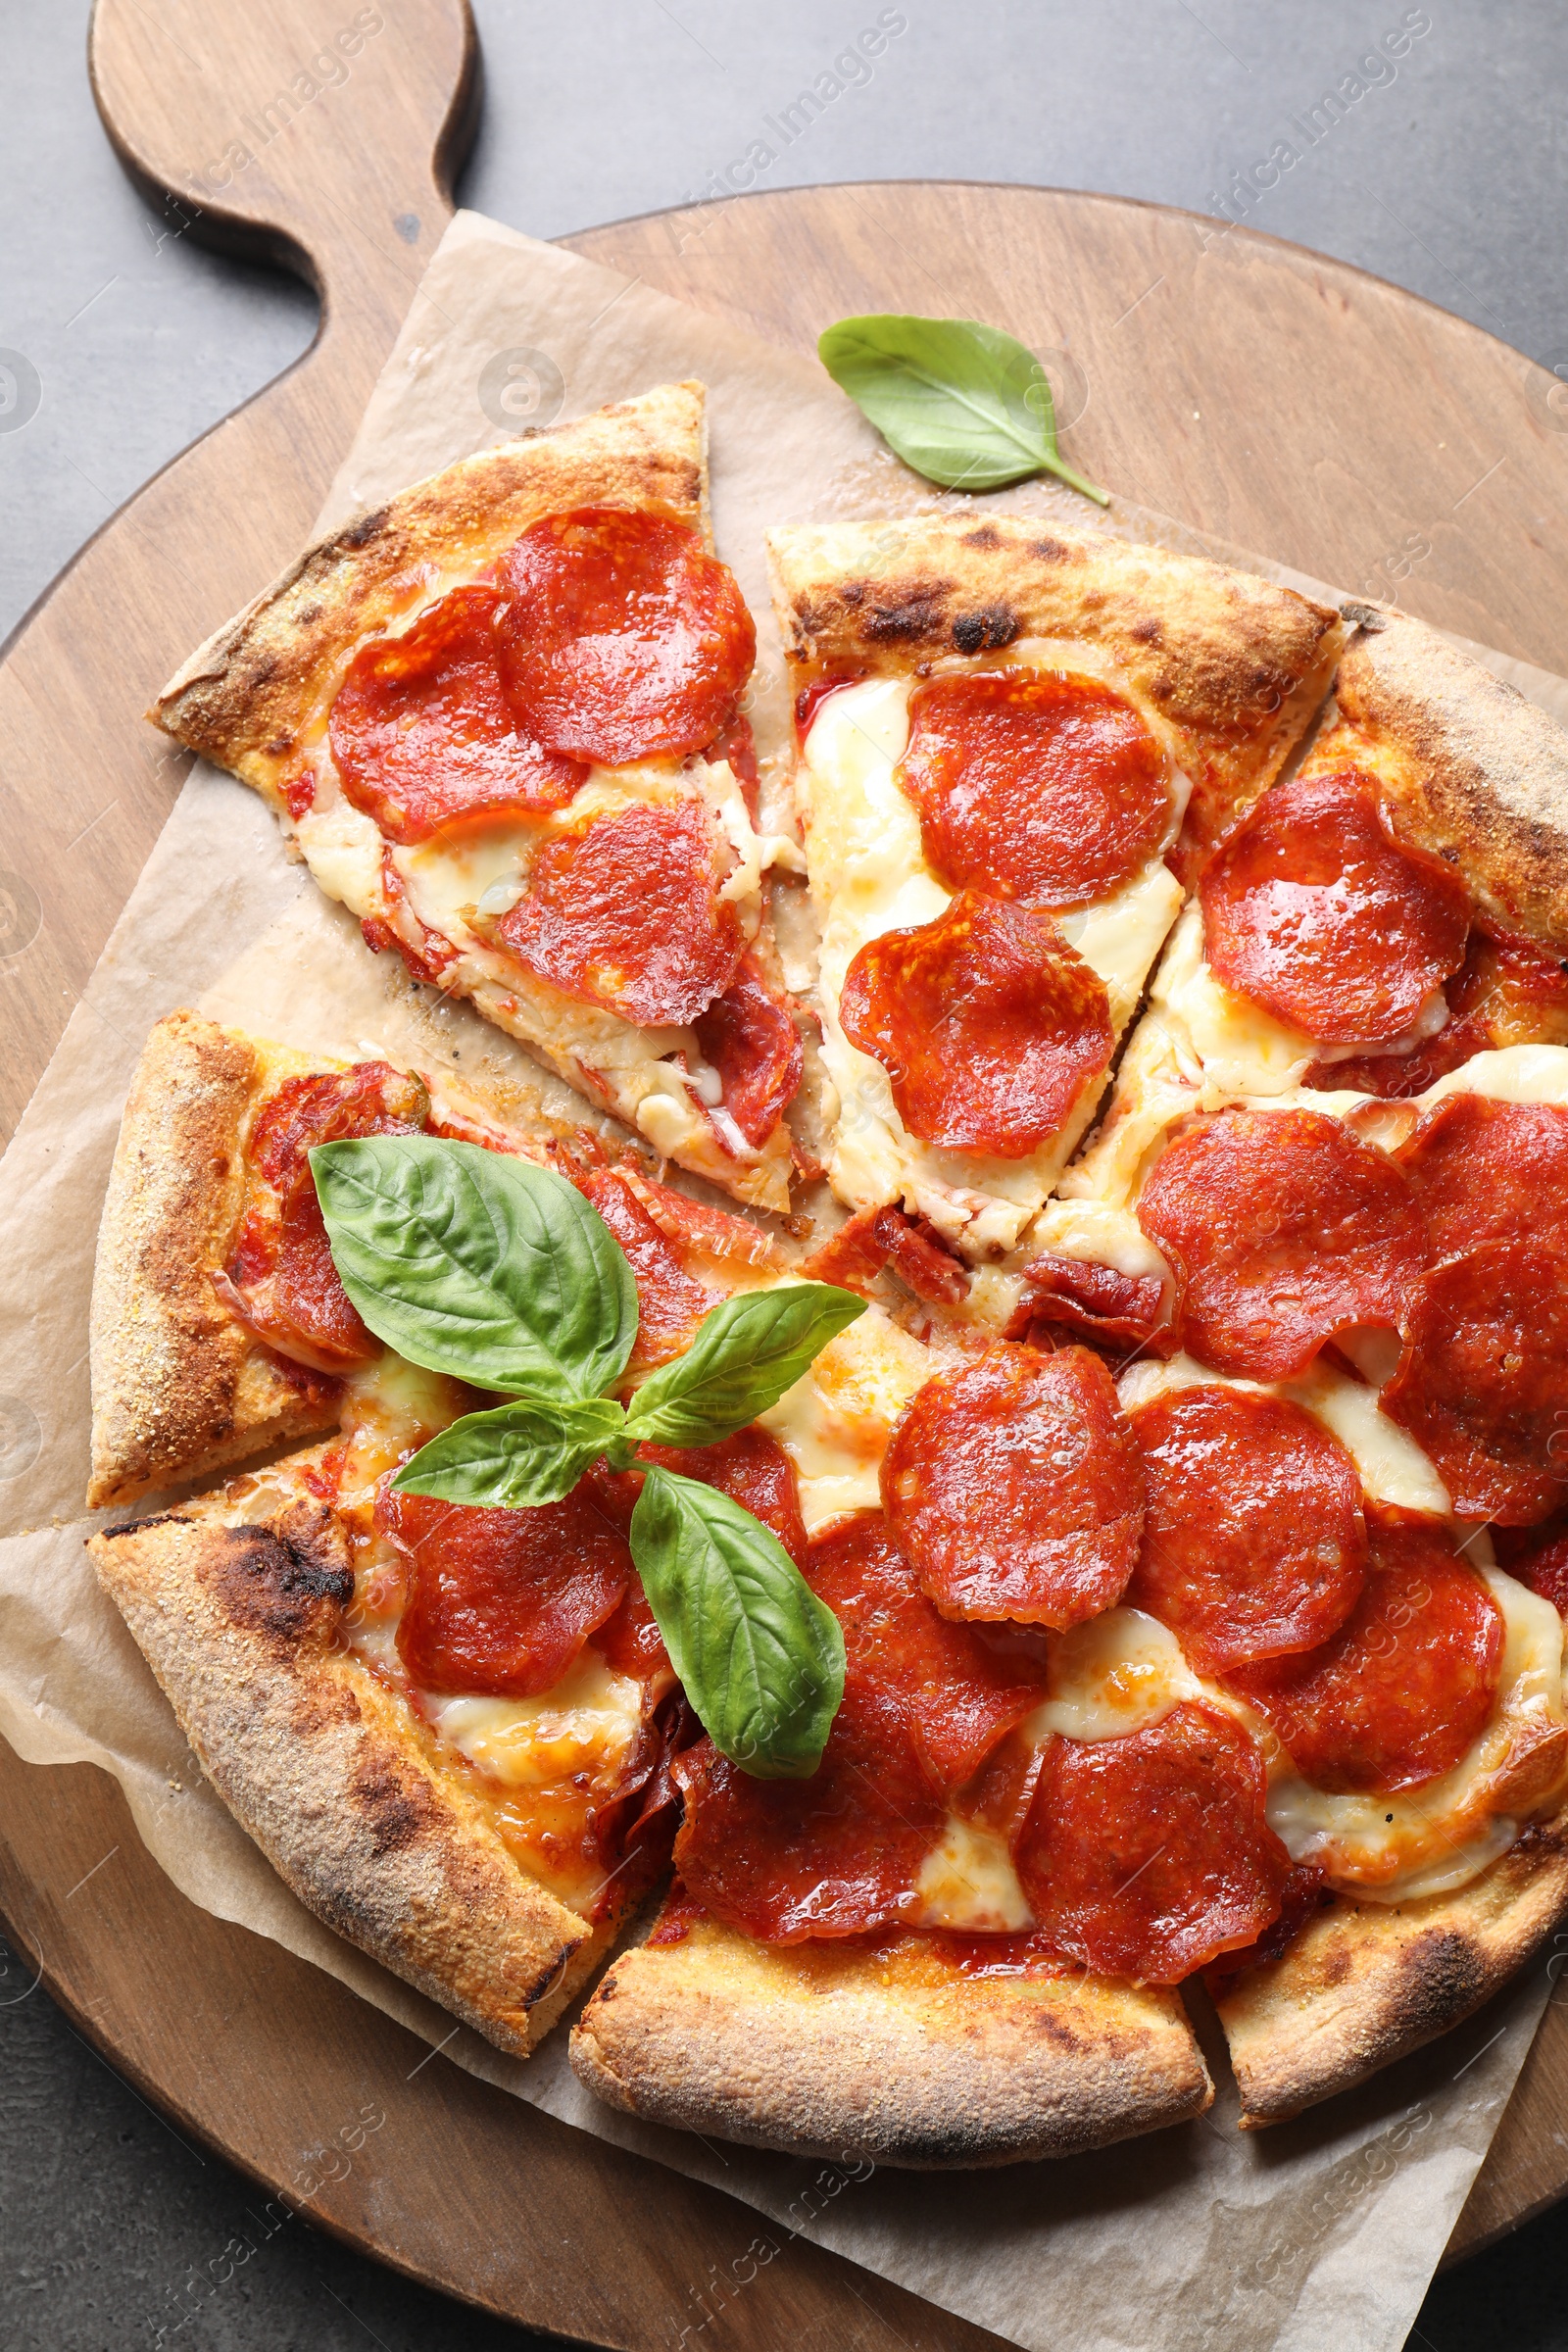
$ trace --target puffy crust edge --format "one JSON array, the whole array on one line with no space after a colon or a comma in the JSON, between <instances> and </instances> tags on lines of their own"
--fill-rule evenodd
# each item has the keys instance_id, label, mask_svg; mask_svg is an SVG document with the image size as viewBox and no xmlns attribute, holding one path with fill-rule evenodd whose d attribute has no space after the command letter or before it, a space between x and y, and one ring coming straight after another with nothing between
<instances>
[{"instance_id":1,"label":"puffy crust edge","mask_svg":"<svg viewBox=\"0 0 1568 2352\"><path fill-rule=\"evenodd\" d=\"M335 1401L312 1401L220 1303L207 1270L222 1261L244 1191L243 1137L265 1067L253 1041L183 1009L162 1020L149 1035L123 1112L98 1238L90 1310L92 1416L90 1509L125 1502L158 1488L222 1468L278 1441L317 1433L337 1421Z\"/></svg>"},{"instance_id":2,"label":"puffy crust edge","mask_svg":"<svg viewBox=\"0 0 1568 2352\"><path fill-rule=\"evenodd\" d=\"M645 1945L618 1955L571 2034L570 2061L581 2082L609 2104L658 2123L773 2149L921 2170L993 2166L1082 2151L1193 2117L1210 2105L1213 2089L1179 1999L1077 1977L974 1978L923 1956L913 1978L862 1952L772 1950L710 1921L673 1945Z\"/></svg>"},{"instance_id":3,"label":"puffy crust edge","mask_svg":"<svg viewBox=\"0 0 1568 2352\"><path fill-rule=\"evenodd\" d=\"M186 1514L154 1518L88 1542L100 1582L120 1609L217 1791L296 1895L326 1925L507 2051L525 2056L584 1983L614 1931L611 1921L596 1929L527 1877L456 1775L440 1770L407 1706L339 1642L343 1608L354 1588L326 1511L302 1503L274 1526L225 1526Z\"/></svg>"},{"instance_id":4,"label":"puffy crust edge","mask_svg":"<svg viewBox=\"0 0 1568 2352\"><path fill-rule=\"evenodd\" d=\"M801 678L828 668L909 666L943 657L983 655L1029 636L1084 639L1103 649L1183 742L1196 795L1187 832L1208 839L1275 774L1322 699L1345 632L1335 612L1257 576L1105 534L981 513L969 517L827 524L776 530L768 538L774 594L788 658Z\"/></svg>"},{"instance_id":5,"label":"puffy crust edge","mask_svg":"<svg viewBox=\"0 0 1568 2352\"><path fill-rule=\"evenodd\" d=\"M1550 1821L1528 1828L1516 1844L1461 1889L1395 1907L1340 1899L1316 1917L1280 1960L1250 1975L1216 2004L1242 2098L1244 2130L1283 2121L1365 2079L1458 2025L1500 1989L1568 1910L1568 1807Z\"/></svg>"},{"instance_id":6,"label":"puffy crust edge","mask_svg":"<svg viewBox=\"0 0 1568 2352\"><path fill-rule=\"evenodd\" d=\"M547 514L588 505L657 508L708 532L704 387L692 381L669 385L464 460L356 518L303 554L283 575L196 651L160 694L149 715L162 729L275 798L278 777L306 721L324 707L344 660L361 640L394 620L424 593L433 571L452 583L473 577L533 521Z\"/></svg>"},{"instance_id":7,"label":"puffy crust edge","mask_svg":"<svg viewBox=\"0 0 1568 2352\"><path fill-rule=\"evenodd\" d=\"M1336 690L1341 713L1400 756L1384 769L1409 840L1456 865L1488 910L1502 922L1568 950L1568 730L1419 620L1390 612L1359 632L1341 662Z\"/></svg>"}]
</instances>

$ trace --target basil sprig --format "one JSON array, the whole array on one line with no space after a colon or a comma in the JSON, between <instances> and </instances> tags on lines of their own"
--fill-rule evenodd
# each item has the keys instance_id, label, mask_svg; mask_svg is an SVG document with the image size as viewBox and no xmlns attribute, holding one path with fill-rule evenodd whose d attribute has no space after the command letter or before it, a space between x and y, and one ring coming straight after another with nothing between
<instances>
[{"instance_id":1,"label":"basil sprig","mask_svg":"<svg viewBox=\"0 0 1568 2352\"><path fill-rule=\"evenodd\" d=\"M1104 507L1109 495L1075 471L1059 456L1051 387L1043 366L1026 347L1002 330L970 320L872 314L841 320L823 331L817 347L822 364L907 466L941 486L980 493L1047 471Z\"/></svg>"},{"instance_id":2,"label":"basil sprig","mask_svg":"<svg viewBox=\"0 0 1568 2352\"><path fill-rule=\"evenodd\" d=\"M689 1351L652 1374L625 1408L611 1395L630 1357L639 1322L635 1283L622 1250L591 1203L554 1171L459 1142L418 1136L353 1139L314 1148L310 1157L334 1261L349 1297L371 1331L410 1362L502 1394L511 1400L453 1422L398 1470L395 1491L486 1507L533 1507L564 1497L595 1459L646 1473L629 1533L632 1554L672 1660L699 1718L723 1752L757 1777L802 1777L814 1771L843 1691L844 1648L838 1624L768 1529L716 1488L636 1461L640 1443L701 1447L749 1425L802 1376L826 1343L864 1310L865 1300L834 1286L801 1282L727 1299L706 1317Z\"/></svg>"}]
</instances>

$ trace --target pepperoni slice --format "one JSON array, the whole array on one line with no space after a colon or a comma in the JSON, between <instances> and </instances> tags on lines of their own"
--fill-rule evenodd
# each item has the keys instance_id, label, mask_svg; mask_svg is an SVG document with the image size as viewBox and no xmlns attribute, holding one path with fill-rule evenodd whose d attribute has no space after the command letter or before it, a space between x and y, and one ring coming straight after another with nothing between
<instances>
[{"instance_id":1,"label":"pepperoni slice","mask_svg":"<svg viewBox=\"0 0 1568 2352\"><path fill-rule=\"evenodd\" d=\"M1498 1567L1557 1607L1559 1613L1568 1619L1568 1509L1563 1509L1544 1522L1527 1530L1494 1526L1490 1532Z\"/></svg>"},{"instance_id":2,"label":"pepperoni slice","mask_svg":"<svg viewBox=\"0 0 1568 2352\"><path fill-rule=\"evenodd\" d=\"M1172 1628L1196 1670L1210 1674L1250 1660L1313 1648L1337 1632L1353 1609L1364 1585L1367 1553L1359 1476L1351 1456L1319 1420L1289 1400L1204 1384L1162 1395L1135 1410L1130 1419L1147 1465L1148 1500L1143 1549L1126 1598Z\"/></svg>"},{"instance_id":3,"label":"pepperoni slice","mask_svg":"<svg viewBox=\"0 0 1568 2352\"><path fill-rule=\"evenodd\" d=\"M1472 913L1465 886L1437 859L1397 846L1383 818L1375 782L1359 770L1297 778L1266 793L1209 860L1200 880L1207 961L1224 984L1315 1038L1330 1042L1385 1043L1409 1025L1431 991L1460 967Z\"/></svg>"},{"instance_id":4,"label":"pepperoni slice","mask_svg":"<svg viewBox=\"0 0 1568 2352\"><path fill-rule=\"evenodd\" d=\"M1131 1276L1106 1263L1041 1255L1022 1268L1026 1289L1004 1336L1009 1339L1029 1339L1036 1330L1061 1326L1116 1352L1135 1351L1150 1345L1159 1328L1165 1286L1159 1275Z\"/></svg>"},{"instance_id":5,"label":"pepperoni slice","mask_svg":"<svg viewBox=\"0 0 1568 2352\"><path fill-rule=\"evenodd\" d=\"M784 1450L765 1430L753 1425L712 1446L681 1448L646 1444L641 1446L638 1459L719 1489L768 1527L798 1565L806 1563L808 1541L800 1509L795 1470ZM615 1474L599 1468L592 1474L602 1508L616 1526L629 1527L631 1514L642 1489L643 1477L636 1469Z\"/></svg>"},{"instance_id":6,"label":"pepperoni slice","mask_svg":"<svg viewBox=\"0 0 1568 2352\"><path fill-rule=\"evenodd\" d=\"M1322 1090L1350 1089L1381 1099L1405 1099L1422 1093L1480 1052L1524 1043L1568 1043L1568 973L1559 957L1533 941L1506 932L1482 917L1472 927L1463 965L1446 990L1450 1018L1436 1036L1410 1053L1316 1060L1303 1075L1302 1086Z\"/></svg>"},{"instance_id":7,"label":"pepperoni slice","mask_svg":"<svg viewBox=\"0 0 1568 2352\"><path fill-rule=\"evenodd\" d=\"M1144 1477L1139 1451L1102 1360L1080 1347L1050 1353L1004 1342L959 1370L938 1374L917 1393L894 1432L882 1464L881 1487L890 1527L926 1593L946 1617L1014 1621L1061 1630L1098 1614L1118 1600L1137 1563L1144 1509Z\"/></svg>"},{"instance_id":8,"label":"pepperoni slice","mask_svg":"<svg viewBox=\"0 0 1568 2352\"><path fill-rule=\"evenodd\" d=\"M1422 1221L1407 1180L1384 1152L1353 1137L1339 1121L1314 1112L1234 1110L1195 1121L1159 1157L1137 1204L1141 1226L1176 1268L1183 1295L1178 1318L1184 1343L1202 1361L1222 1371L1262 1380L1292 1379L1304 1372L1323 1340L1359 1322L1401 1324L1427 1255Z\"/></svg>"},{"instance_id":9,"label":"pepperoni slice","mask_svg":"<svg viewBox=\"0 0 1568 2352\"><path fill-rule=\"evenodd\" d=\"M619 1604L591 1637L592 1643L612 1670L638 1682L651 1682L666 1674L673 1677L673 1668L658 1625L639 1579L634 1577Z\"/></svg>"},{"instance_id":10,"label":"pepperoni slice","mask_svg":"<svg viewBox=\"0 0 1568 2352\"><path fill-rule=\"evenodd\" d=\"M1281 1959L1321 1909L1334 1900L1323 1870L1315 1864L1295 1864L1282 1891L1280 1915L1252 1944L1233 1950L1203 1972L1204 1986L1217 2004L1227 1998L1247 1973Z\"/></svg>"},{"instance_id":11,"label":"pepperoni slice","mask_svg":"<svg viewBox=\"0 0 1568 2352\"><path fill-rule=\"evenodd\" d=\"M945 1810L924 1770L899 1697L852 1667L819 1768L805 1781L766 1781L748 1776L705 1740L675 1758L672 1770L685 1798L685 1819L675 1841L674 1861L691 1895L714 1915L755 1937L782 1944L858 1935L909 1918L917 1904L916 1880L924 1856L941 1835Z\"/></svg>"},{"instance_id":12,"label":"pepperoni slice","mask_svg":"<svg viewBox=\"0 0 1568 2352\"><path fill-rule=\"evenodd\" d=\"M694 1337L699 1322L718 1301L718 1294L704 1287L686 1272L676 1250L624 1178L609 1168L592 1170L576 1178L577 1189L593 1203L626 1255L636 1284L639 1306L638 1332L628 1370L650 1369L684 1351Z\"/></svg>"},{"instance_id":13,"label":"pepperoni slice","mask_svg":"<svg viewBox=\"0 0 1568 2352\"><path fill-rule=\"evenodd\" d=\"M805 1570L808 1582L841 1619L851 1663L898 1696L909 1715L914 1740L934 1784L946 1793L969 1780L998 1741L1039 1704L1045 1694L1046 1671L1043 1655L993 1648L977 1631L942 1617L923 1592L882 1514L865 1512L827 1533L812 1545Z\"/></svg>"},{"instance_id":14,"label":"pepperoni slice","mask_svg":"<svg viewBox=\"0 0 1568 2352\"><path fill-rule=\"evenodd\" d=\"M639 1026L688 1024L732 984L746 948L733 906L719 901L715 846L704 808L694 802L672 807L637 803L544 842L531 862L526 893L493 927L492 938L532 972L571 997L605 1006Z\"/></svg>"},{"instance_id":15,"label":"pepperoni slice","mask_svg":"<svg viewBox=\"0 0 1568 2352\"><path fill-rule=\"evenodd\" d=\"M1417 1287L1409 1313L1399 1369L1379 1397L1380 1409L1408 1431L1433 1459L1458 1514L1528 1525L1548 1515L1568 1492L1568 1243L1544 1235L1532 1242L1490 1240L1432 1268Z\"/></svg>"},{"instance_id":16,"label":"pepperoni slice","mask_svg":"<svg viewBox=\"0 0 1568 2352\"><path fill-rule=\"evenodd\" d=\"M886 933L860 949L849 966L840 999L839 1020L850 1043L879 1060L889 1073L895 1104L909 1133L939 1149L1023 1158L1058 1133L1088 1086L1107 1068L1114 1040L1104 984L1046 914L965 891L927 925Z\"/></svg>"},{"instance_id":17,"label":"pepperoni slice","mask_svg":"<svg viewBox=\"0 0 1568 2352\"><path fill-rule=\"evenodd\" d=\"M423 841L444 827L507 814L537 814L567 804L587 777L585 766L545 749L518 725L506 699L498 661L496 627L504 602L494 589L478 586L456 589L422 612L405 635L372 641L354 658L330 710L328 736L345 794L352 804L371 816L386 837L402 845Z\"/></svg>"},{"instance_id":18,"label":"pepperoni slice","mask_svg":"<svg viewBox=\"0 0 1568 2352\"><path fill-rule=\"evenodd\" d=\"M1044 1937L1093 1971L1144 1983L1174 1984L1225 1952L1251 1944L1279 1914L1291 1859L1265 1818L1265 1773L1261 1752L1231 1715L1207 1704L1184 1702L1155 1724L1122 1737L1093 1742L1054 1739L1049 1743L1015 1856L1018 1876Z\"/></svg>"},{"instance_id":19,"label":"pepperoni slice","mask_svg":"<svg viewBox=\"0 0 1568 2352\"><path fill-rule=\"evenodd\" d=\"M769 993L755 956L746 955L729 986L693 1023L700 1053L720 1074L723 1106L750 1146L759 1147L769 1138L800 1087L805 1062L800 1036L787 1008Z\"/></svg>"},{"instance_id":20,"label":"pepperoni slice","mask_svg":"<svg viewBox=\"0 0 1568 2352\"><path fill-rule=\"evenodd\" d=\"M1546 1104L1513 1102L1457 1093L1445 1099L1422 1120L1395 1157L1411 1182L1426 1222L1432 1255L1436 1261L1491 1240L1514 1239L1531 1232L1560 1233L1568 1228L1568 1109Z\"/></svg>"},{"instance_id":21,"label":"pepperoni slice","mask_svg":"<svg viewBox=\"0 0 1568 2352\"><path fill-rule=\"evenodd\" d=\"M910 1217L892 1203L856 1212L800 1266L802 1278L854 1289L867 1294L882 1268L891 1263L900 1280L918 1298L932 1303L959 1303L968 1294L970 1274L922 1220Z\"/></svg>"},{"instance_id":22,"label":"pepperoni slice","mask_svg":"<svg viewBox=\"0 0 1568 2352\"><path fill-rule=\"evenodd\" d=\"M1233 1669L1227 1680L1268 1720L1304 1779L1327 1791L1387 1793L1421 1786L1455 1766L1487 1722L1499 1680L1504 1639L1502 1616L1482 1579L1455 1552L1445 1521L1368 1504L1369 1564L1361 1598L1341 1631L1325 1644L1298 1656Z\"/></svg>"},{"instance_id":23,"label":"pepperoni slice","mask_svg":"<svg viewBox=\"0 0 1568 2352\"><path fill-rule=\"evenodd\" d=\"M262 1106L252 1127L247 1155L273 1198L251 1195L220 1288L226 1302L269 1345L318 1370L336 1373L376 1357L381 1348L349 1299L336 1272L309 1162L311 1147L350 1137L421 1132L428 1116L428 1097L422 1084L381 1062L367 1062L341 1072L321 1072L285 1080Z\"/></svg>"},{"instance_id":24,"label":"pepperoni slice","mask_svg":"<svg viewBox=\"0 0 1568 2352\"><path fill-rule=\"evenodd\" d=\"M593 1505L591 1486L583 1483L559 1502L517 1510L461 1505L382 1489L376 1503L375 1524L408 1562L412 1592L396 1632L399 1654L413 1681L429 1690L522 1697L549 1690L570 1666L590 1633L611 1618L635 1574L625 1542Z\"/></svg>"},{"instance_id":25,"label":"pepperoni slice","mask_svg":"<svg viewBox=\"0 0 1568 2352\"><path fill-rule=\"evenodd\" d=\"M733 576L684 522L651 514L601 506L543 517L514 542L504 566L512 603L501 624L502 662L511 703L542 743L568 757L614 765L664 755L696 753L727 727L756 654L755 627Z\"/></svg>"},{"instance_id":26,"label":"pepperoni slice","mask_svg":"<svg viewBox=\"0 0 1568 2352\"><path fill-rule=\"evenodd\" d=\"M1158 850L1170 820L1171 803L1164 760L1144 721L1124 699L1087 676L1013 672L944 677L917 686L910 704L910 737L895 778L919 813L925 859L940 880L954 890L968 888L1041 907L1066 908L1111 896Z\"/></svg>"}]
</instances>

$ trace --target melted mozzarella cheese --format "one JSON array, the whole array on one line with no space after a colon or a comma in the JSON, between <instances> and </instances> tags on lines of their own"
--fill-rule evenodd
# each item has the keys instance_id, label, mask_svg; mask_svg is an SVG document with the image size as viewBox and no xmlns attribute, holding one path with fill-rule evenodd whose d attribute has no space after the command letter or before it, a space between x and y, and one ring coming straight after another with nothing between
<instances>
[{"instance_id":1,"label":"melted mozzarella cheese","mask_svg":"<svg viewBox=\"0 0 1568 2352\"><path fill-rule=\"evenodd\" d=\"M977 1933L1020 1931L1032 1925L1033 1916L1018 1880L1005 1840L996 1832L950 1815L942 1839L926 1855L915 1883L918 1901L915 1923L924 1928Z\"/></svg>"},{"instance_id":2,"label":"melted mozzarella cheese","mask_svg":"<svg viewBox=\"0 0 1568 2352\"><path fill-rule=\"evenodd\" d=\"M1201 909L1196 898L1184 909L1151 992L1152 1008L1167 1030L1178 1059L1207 1094L1267 1096L1296 1089L1317 1051L1311 1039L1227 988L1211 971L1204 956Z\"/></svg>"},{"instance_id":3,"label":"melted mozzarella cheese","mask_svg":"<svg viewBox=\"0 0 1568 2352\"><path fill-rule=\"evenodd\" d=\"M1053 1735L1083 1741L1114 1739L1161 1721L1180 1701L1204 1696L1205 1687L1188 1666L1176 1638L1158 1619L1124 1605L1079 1625L1051 1641L1047 1698L1026 1721L1025 1736L1038 1742Z\"/></svg>"},{"instance_id":4,"label":"melted mozzarella cheese","mask_svg":"<svg viewBox=\"0 0 1568 2352\"><path fill-rule=\"evenodd\" d=\"M1554 1606L1494 1568L1481 1572L1503 1617L1505 1637L1496 1703L1477 1740L1450 1771L1402 1794L1333 1794L1311 1788L1276 1750L1267 1816L1295 1860L1316 1862L1334 1883L1390 1903L1449 1889L1465 1883L1512 1843L1520 1826L1510 1815L1493 1810L1498 1796L1507 1802L1509 1761L1568 1727L1563 1685L1564 1626Z\"/></svg>"},{"instance_id":5,"label":"melted mozzarella cheese","mask_svg":"<svg viewBox=\"0 0 1568 2352\"><path fill-rule=\"evenodd\" d=\"M1514 1046L1481 1053L1435 1084L1424 1096L1415 1099L1417 1108L1424 1109L1458 1092L1520 1103L1537 1103L1568 1107L1568 1047L1536 1044Z\"/></svg>"},{"instance_id":6,"label":"melted mozzarella cheese","mask_svg":"<svg viewBox=\"0 0 1568 2352\"><path fill-rule=\"evenodd\" d=\"M891 1432L911 1397L939 1367L927 1348L898 1328L874 1303L821 1351L808 1371L760 1419L788 1455L796 1471L802 1514L808 1536L855 1512L880 1508L880 1465Z\"/></svg>"},{"instance_id":7,"label":"melted mozzarella cheese","mask_svg":"<svg viewBox=\"0 0 1568 2352\"><path fill-rule=\"evenodd\" d=\"M1061 1134L1021 1161L940 1152L910 1136L897 1110L888 1074L879 1061L851 1046L838 1020L839 998L850 963L870 939L935 920L952 901L924 858L918 815L894 776L908 740L910 680L883 678L840 690L824 702L807 738L799 782L809 876L822 929L819 987L823 1017L823 1055L838 1103L830 1171L835 1190L856 1208L901 1200L972 1256L1010 1248L1044 1200L1092 1116L1101 1089L1088 1087ZM1181 905L1180 887L1156 856L1111 899L1059 917L1062 933L1105 982L1113 1024L1119 1032L1139 1003L1147 972Z\"/></svg>"},{"instance_id":8,"label":"melted mozzarella cheese","mask_svg":"<svg viewBox=\"0 0 1568 2352\"><path fill-rule=\"evenodd\" d=\"M546 1693L527 1698L443 1696L421 1693L422 1708L435 1730L489 1778L512 1788L538 1787L588 1773L603 1781L615 1777L629 1757L641 1724L642 1694L640 1684L614 1672L597 1652L584 1649L564 1678Z\"/></svg>"},{"instance_id":9,"label":"melted mozzarella cheese","mask_svg":"<svg viewBox=\"0 0 1568 2352\"><path fill-rule=\"evenodd\" d=\"M294 832L314 877L326 893L346 906L359 920L381 912L384 906L383 866L384 840L371 818L340 796L320 808L313 808L296 821Z\"/></svg>"}]
</instances>

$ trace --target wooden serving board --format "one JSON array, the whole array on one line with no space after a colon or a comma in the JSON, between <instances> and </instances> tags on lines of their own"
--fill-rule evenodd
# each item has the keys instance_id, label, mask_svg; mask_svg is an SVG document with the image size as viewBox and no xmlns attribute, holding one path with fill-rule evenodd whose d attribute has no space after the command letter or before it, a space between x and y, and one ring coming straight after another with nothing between
<instances>
[{"instance_id":1,"label":"wooden serving board","mask_svg":"<svg viewBox=\"0 0 1568 2352\"><path fill-rule=\"evenodd\" d=\"M1144 505L1558 671L1568 670L1568 620L1557 566L1568 495L1568 424L1553 377L1470 325L1339 263L1167 209L1062 191L916 183L777 192L614 225L567 241L575 251L801 350L835 317L874 309L972 316L1007 326L1048 359L1076 464ZM450 183L476 117L478 58L464 0L382 0L342 83L302 108L219 188L207 183L239 130L354 21L343 0L163 0L156 20L134 0L98 0L89 48L95 94L116 149L155 202L203 207L190 234L296 269L321 291L322 328L306 358L157 476L105 526L28 616L0 659L7 826L0 882L0 1002L9 1048L0 1081L0 1126L10 1134L172 805L186 765L137 715L188 649L270 578L301 543L451 209ZM456 2070L318 1970L185 1902L140 1846L116 1784L90 1767L34 1770L0 1746L0 1905L12 1942L85 2035L178 2126L360 2249L499 2313L612 2346L670 2343L713 2266L725 2272L754 2232L751 2210L563 2126ZM979 2347L995 2339L799 2240L723 2316L728 2347ZM1568 2005L1551 2010L1448 2251L1451 2258L1504 2231L1568 2189L1568 2149L1553 2128L1568 2099ZM387 2122L342 2168L310 2163L368 2100Z\"/></svg>"}]
</instances>

